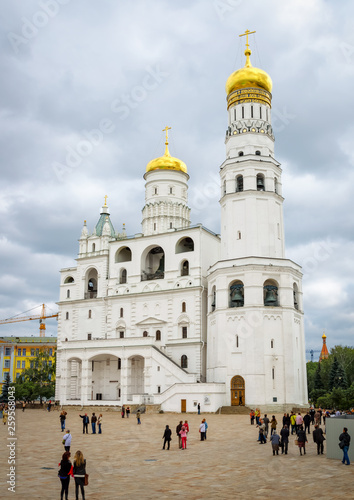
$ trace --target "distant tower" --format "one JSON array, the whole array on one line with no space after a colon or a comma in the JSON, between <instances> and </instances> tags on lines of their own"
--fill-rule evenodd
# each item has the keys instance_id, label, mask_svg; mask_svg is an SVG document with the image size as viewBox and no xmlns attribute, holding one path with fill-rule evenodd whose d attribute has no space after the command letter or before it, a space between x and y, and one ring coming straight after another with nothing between
<instances>
[{"instance_id":1,"label":"distant tower","mask_svg":"<svg viewBox=\"0 0 354 500\"><path fill-rule=\"evenodd\" d=\"M329 354L326 343L326 336L324 332L322 336L323 342L323 344L319 360L320 362L324 359L327 359L329 356Z\"/></svg>"}]
</instances>

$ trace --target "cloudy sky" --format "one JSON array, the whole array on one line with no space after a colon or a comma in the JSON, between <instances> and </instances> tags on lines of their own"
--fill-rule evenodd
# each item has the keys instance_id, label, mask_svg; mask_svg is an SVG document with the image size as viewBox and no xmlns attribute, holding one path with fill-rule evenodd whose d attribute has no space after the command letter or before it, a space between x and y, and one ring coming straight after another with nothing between
<instances>
[{"instance_id":1,"label":"cloudy sky","mask_svg":"<svg viewBox=\"0 0 354 500\"><path fill-rule=\"evenodd\" d=\"M354 183L354 91L354 3L349 0L339 2L320 0L178 0L95 0L13 0L2 3L0 67L0 146L1 164L0 203L0 262L1 284L0 318L6 318L28 310L44 301L55 312L58 298L60 268L73 265L78 251L78 238L85 218L91 231L98 219L103 197L107 195L112 221L117 231L126 223L128 235L141 232L141 212L144 202L144 173L147 162L163 153L163 126L172 126L170 153L186 161L190 177L189 204L192 209L192 223L201 223L219 233L219 167L225 157L224 140L227 121L225 83L229 74L244 64L244 41L238 35L248 29L257 31L250 39L253 64L267 71L273 79L273 122L276 138L276 158L282 163L285 225L287 256L303 266L306 348L320 349L322 332L326 331L329 347L339 344L354 345L354 235L352 190ZM0 327L1 335L38 333L38 325L35 321ZM47 321L48 334L56 334L56 321Z\"/></svg>"}]
</instances>

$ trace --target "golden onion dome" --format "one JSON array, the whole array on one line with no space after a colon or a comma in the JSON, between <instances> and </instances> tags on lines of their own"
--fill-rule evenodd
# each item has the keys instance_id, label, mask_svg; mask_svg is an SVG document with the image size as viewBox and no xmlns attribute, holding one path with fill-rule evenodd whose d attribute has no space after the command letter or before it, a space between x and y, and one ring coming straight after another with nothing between
<instances>
[{"instance_id":1,"label":"golden onion dome","mask_svg":"<svg viewBox=\"0 0 354 500\"><path fill-rule=\"evenodd\" d=\"M256 88L263 89L270 93L272 89L272 81L269 75L264 71L258 68L253 67L250 61L251 50L247 47L245 51L246 61L245 66L231 74L227 80L226 85L226 93L229 97L229 94L237 90L248 88Z\"/></svg>"},{"instance_id":2,"label":"golden onion dome","mask_svg":"<svg viewBox=\"0 0 354 500\"><path fill-rule=\"evenodd\" d=\"M154 170L168 170L181 171L187 174L187 167L185 163L181 160L170 155L168 147L167 130L166 133L165 152L163 156L156 158L152 160L148 163L146 169L146 173Z\"/></svg>"}]
</instances>

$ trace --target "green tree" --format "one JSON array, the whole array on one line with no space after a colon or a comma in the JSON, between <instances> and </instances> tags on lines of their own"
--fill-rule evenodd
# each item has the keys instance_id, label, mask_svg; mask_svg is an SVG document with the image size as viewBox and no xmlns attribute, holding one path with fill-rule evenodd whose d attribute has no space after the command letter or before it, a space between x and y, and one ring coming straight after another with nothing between
<instances>
[{"instance_id":1,"label":"green tree","mask_svg":"<svg viewBox=\"0 0 354 500\"><path fill-rule=\"evenodd\" d=\"M1 402L9 403L8 402L8 393L9 387L11 383L10 376L11 375L7 372L5 375L5 377L4 382L2 387Z\"/></svg>"},{"instance_id":2,"label":"green tree","mask_svg":"<svg viewBox=\"0 0 354 500\"><path fill-rule=\"evenodd\" d=\"M317 362L307 362L306 364L307 374L308 394L310 394L315 387L314 382L315 384L315 378L316 368L318 364Z\"/></svg>"},{"instance_id":3,"label":"green tree","mask_svg":"<svg viewBox=\"0 0 354 500\"><path fill-rule=\"evenodd\" d=\"M338 359L339 363L343 368L345 372L348 384L351 385L354 381L354 348L346 346L336 346L330 350L330 357L334 356Z\"/></svg>"},{"instance_id":4,"label":"green tree","mask_svg":"<svg viewBox=\"0 0 354 500\"><path fill-rule=\"evenodd\" d=\"M314 389L319 390L324 389L324 384L321 375L321 363L318 362L314 378Z\"/></svg>"},{"instance_id":5,"label":"green tree","mask_svg":"<svg viewBox=\"0 0 354 500\"><path fill-rule=\"evenodd\" d=\"M27 401L31 401L39 398L41 405L43 398L49 399L55 396L55 383L54 379L55 375L55 360L51 367L51 359L47 351L40 351L31 362L31 366L22 372L16 384L16 399L23 399Z\"/></svg>"},{"instance_id":6,"label":"green tree","mask_svg":"<svg viewBox=\"0 0 354 500\"><path fill-rule=\"evenodd\" d=\"M346 389L348 386L347 380L345 372L343 368L340 364L335 355L333 361L331 368L329 378L329 388L331 391L335 388L341 388Z\"/></svg>"}]
</instances>

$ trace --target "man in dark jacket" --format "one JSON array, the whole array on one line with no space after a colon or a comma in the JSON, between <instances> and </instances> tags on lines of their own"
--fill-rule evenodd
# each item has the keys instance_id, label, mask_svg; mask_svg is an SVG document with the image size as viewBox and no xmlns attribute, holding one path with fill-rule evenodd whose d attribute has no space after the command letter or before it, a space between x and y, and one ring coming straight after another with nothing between
<instances>
[{"instance_id":1,"label":"man in dark jacket","mask_svg":"<svg viewBox=\"0 0 354 500\"><path fill-rule=\"evenodd\" d=\"M92 430L92 434L96 434L96 426L97 418L95 414L96 413L92 413L91 422Z\"/></svg>"},{"instance_id":2,"label":"man in dark jacket","mask_svg":"<svg viewBox=\"0 0 354 500\"><path fill-rule=\"evenodd\" d=\"M289 434L289 429L287 425L284 425L280 432L281 442L282 454L285 452L286 455L288 452Z\"/></svg>"},{"instance_id":3,"label":"man in dark jacket","mask_svg":"<svg viewBox=\"0 0 354 500\"><path fill-rule=\"evenodd\" d=\"M86 412L84 416L80 415L79 415L83 420L83 433L85 433L85 430L87 434L88 432L88 430L89 418Z\"/></svg>"},{"instance_id":4,"label":"man in dark jacket","mask_svg":"<svg viewBox=\"0 0 354 500\"><path fill-rule=\"evenodd\" d=\"M169 451L170 447L171 437L172 432L168 425L166 425L166 426L163 437L164 441L163 446L163 450L165 450L165 446L167 442L167 448Z\"/></svg>"},{"instance_id":5,"label":"man in dark jacket","mask_svg":"<svg viewBox=\"0 0 354 500\"><path fill-rule=\"evenodd\" d=\"M310 433L310 429L311 417L309 413L308 411L304 416L303 419L305 429L304 429L306 433L306 429L308 432L309 435Z\"/></svg>"},{"instance_id":6,"label":"man in dark jacket","mask_svg":"<svg viewBox=\"0 0 354 500\"><path fill-rule=\"evenodd\" d=\"M315 418L315 414L316 412L314 408L311 408L309 413L310 415L312 425L313 423L314 425Z\"/></svg>"},{"instance_id":7,"label":"man in dark jacket","mask_svg":"<svg viewBox=\"0 0 354 500\"><path fill-rule=\"evenodd\" d=\"M323 454L323 443L325 439L324 437L322 427L321 429L317 423L313 432L313 440L317 445L317 454Z\"/></svg>"},{"instance_id":8,"label":"man in dark jacket","mask_svg":"<svg viewBox=\"0 0 354 500\"><path fill-rule=\"evenodd\" d=\"M350 444L351 437L348 433L348 429L346 427L343 429L343 433L339 436L339 440L341 444L342 442L344 446L340 446L343 450L343 458L342 463L348 465L350 465L350 459L349 461L348 451Z\"/></svg>"},{"instance_id":9,"label":"man in dark jacket","mask_svg":"<svg viewBox=\"0 0 354 500\"><path fill-rule=\"evenodd\" d=\"M180 432L182 428L183 423L184 422L180 421L176 428L176 433L178 437L179 441L179 448L182 448L182 441L181 437Z\"/></svg>"}]
</instances>

